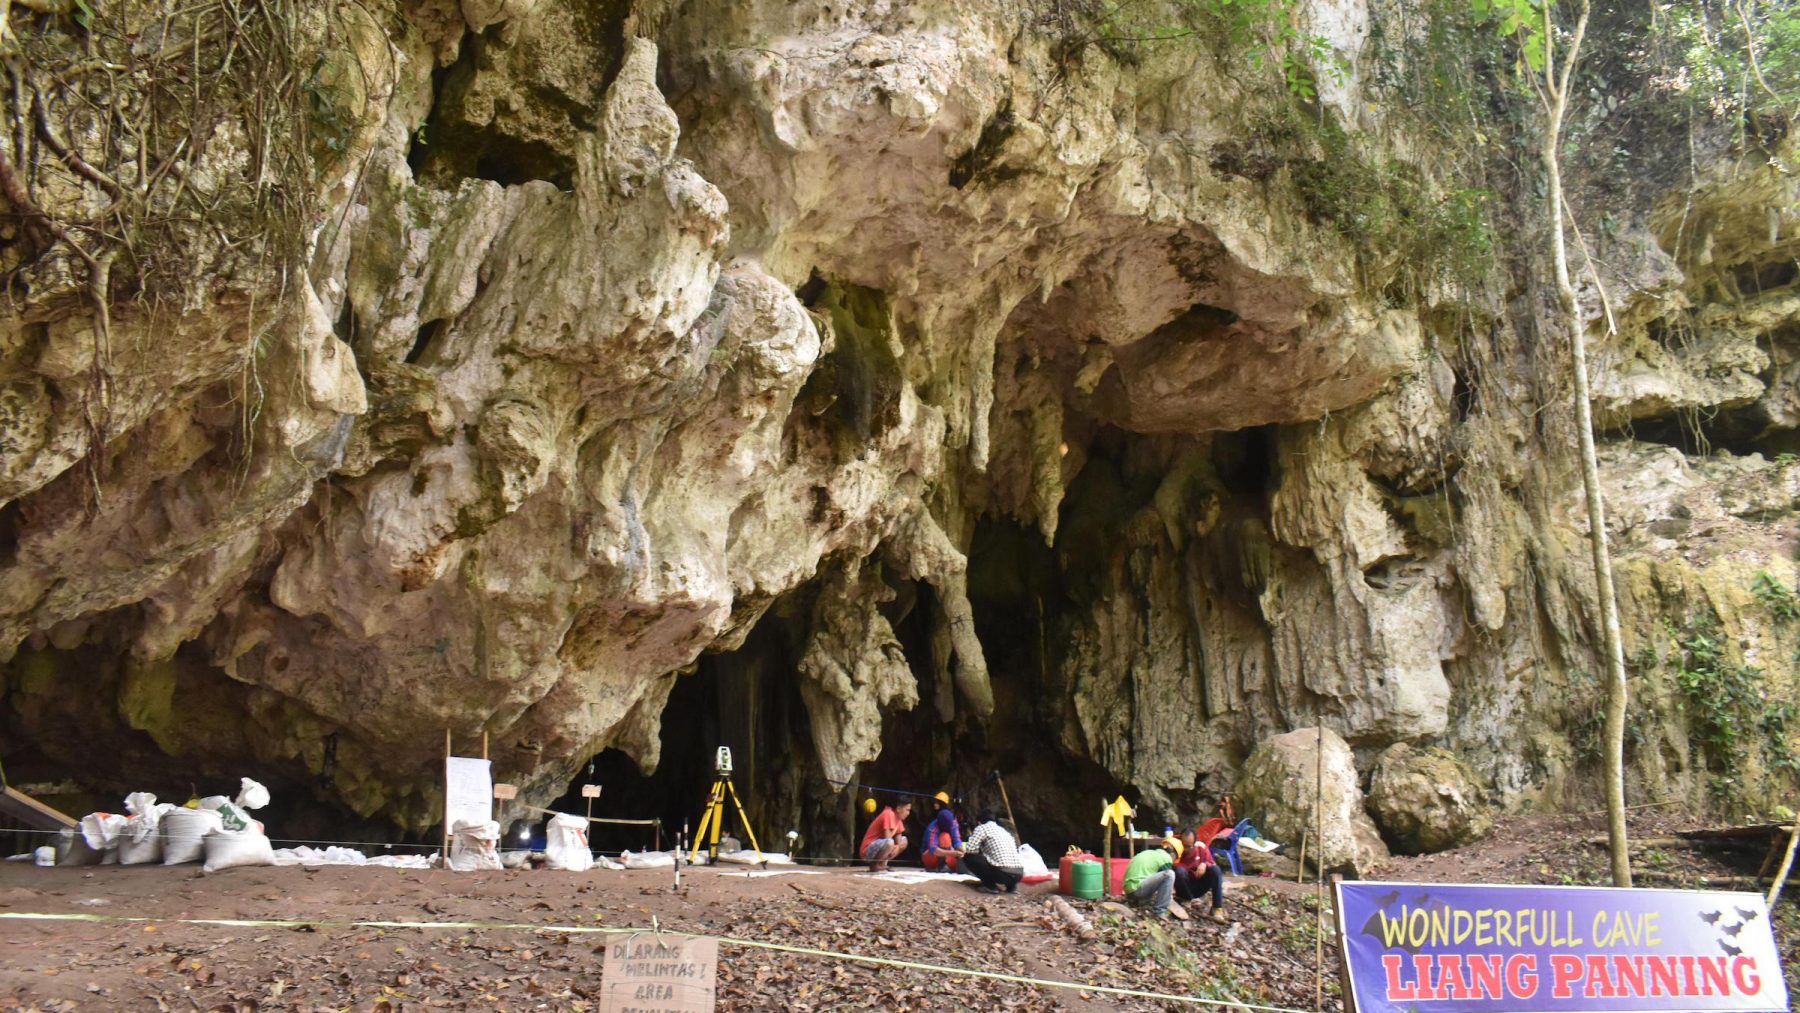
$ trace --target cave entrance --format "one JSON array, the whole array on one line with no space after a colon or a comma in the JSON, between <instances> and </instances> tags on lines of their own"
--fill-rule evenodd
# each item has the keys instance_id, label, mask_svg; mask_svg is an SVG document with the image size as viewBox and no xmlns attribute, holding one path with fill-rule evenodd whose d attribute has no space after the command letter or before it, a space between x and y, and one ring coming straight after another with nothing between
<instances>
[{"instance_id":1,"label":"cave entrance","mask_svg":"<svg viewBox=\"0 0 1800 1013\"><path fill-rule=\"evenodd\" d=\"M696 831L715 773L717 747L730 747L733 757L733 782L759 844L768 851L787 851L786 831L795 828L807 834L806 822L818 806L809 804L808 777L815 768L805 710L798 691L790 624L773 615L760 622L738 651L702 656L691 673L677 677L660 722L660 759L655 772L645 775L625 752L609 748L591 759L591 775L585 769L551 808L567 813L585 813L586 801L580 793L582 783L600 783L603 792L593 807L595 817L662 820L662 847L671 849L685 822L690 834ZM652 827L593 823L589 839L599 851L643 850L652 846ZM736 811L727 806L726 829L747 845Z\"/></svg>"}]
</instances>

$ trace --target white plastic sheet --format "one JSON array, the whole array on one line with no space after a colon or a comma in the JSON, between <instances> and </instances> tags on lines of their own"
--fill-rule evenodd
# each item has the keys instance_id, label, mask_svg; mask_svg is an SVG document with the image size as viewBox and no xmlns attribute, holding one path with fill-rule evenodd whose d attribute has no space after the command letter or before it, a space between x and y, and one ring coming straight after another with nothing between
<instances>
[{"instance_id":1,"label":"white plastic sheet","mask_svg":"<svg viewBox=\"0 0 1800 1013\"><path fill-rule=\"evenodd\" d=\"M1050 875L1050 871L1041 856L1029 845L1021 845L1018 849L1024 878L1031 879Z\"/></svg>"}]
</instances>

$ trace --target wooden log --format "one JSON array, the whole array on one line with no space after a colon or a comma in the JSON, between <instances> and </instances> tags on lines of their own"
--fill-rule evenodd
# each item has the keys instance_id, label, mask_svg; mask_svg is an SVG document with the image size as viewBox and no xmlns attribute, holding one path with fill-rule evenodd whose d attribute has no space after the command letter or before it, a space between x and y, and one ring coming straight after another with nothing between
<instances>
[{"instance_id":1,"label":"wooden log","mask_svg":"<svg viewBox=\"0 0 1800 1013\"><path fill-rule=\"evenodd\" d=\"M1656 870L1636 870L1633 876L1647 880L1670 883L1682 886L1700 886L1740 890L1744 889L1746 884L1753 881L1747 876L1698 876L1676 872L1667 872Z\"/></svg>"},{"instance_id":2,"label":"wooden log","mask_svg":"<svg viewBox=\"0 0 1800 1013\"><path fill-rule=\"evenodd\" d=\"M1090 941L1096 938L1097 932L1085 917L1060 896L1052 895L1049 899L1048 903L1052 911L1083 941Z\"/></svg>"},{"instance_id":3,"label":"wooden log","mask_svg":"<svg viewBox=\"0 0 1800 1013\"><path fill-rule=\"evenodd\" d=\"M39 830L73 829L78 824L74 818L14 788L6 787L0 793L0 813Z\"/></svg>"}]
</instances>

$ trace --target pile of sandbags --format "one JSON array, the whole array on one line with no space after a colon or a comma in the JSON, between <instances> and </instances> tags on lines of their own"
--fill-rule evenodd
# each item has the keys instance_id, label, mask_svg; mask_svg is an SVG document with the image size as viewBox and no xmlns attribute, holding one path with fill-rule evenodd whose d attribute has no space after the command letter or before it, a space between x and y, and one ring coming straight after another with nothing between
<instances>
[{"instance_id":1,"label":"pile of sandbags","mask_svg":"<svg viewBox=\"0 0 1800 1013\"><path fill-rule=\"evenodd\" d=\"M155 794L135 791L125 798L126 815L97 812L83 817L76 832L66 832L58 845L58 865L137 864L161 863L167 866L205 860L205 872L237 866L272 864L272 848L261 823L249 817L249 811L268 804L269 790L251 778L242 778L237 797L211 796L180 806L157 803Z\"/></svg>"}]
</instances>

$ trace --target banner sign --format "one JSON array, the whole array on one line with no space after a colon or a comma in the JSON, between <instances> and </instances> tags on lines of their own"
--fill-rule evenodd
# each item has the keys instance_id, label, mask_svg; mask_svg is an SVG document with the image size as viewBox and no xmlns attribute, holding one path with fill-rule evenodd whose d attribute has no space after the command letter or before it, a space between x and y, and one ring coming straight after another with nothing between
<instances>
[{"instance_id":1,"label":"banner sign","mask_svg":"<svg viewBox=\"0 0 1800 1013\"><path fill-rule=\"evenodd\" d=\"M1357 1013L1518 1013L1704 1011L1787 1011L1790 1006L1765 903L1757 893L1532 886L1491 886L1340 881L1336 886L1338 919L1347 993Z\"/></svg>"}]
</instances>

